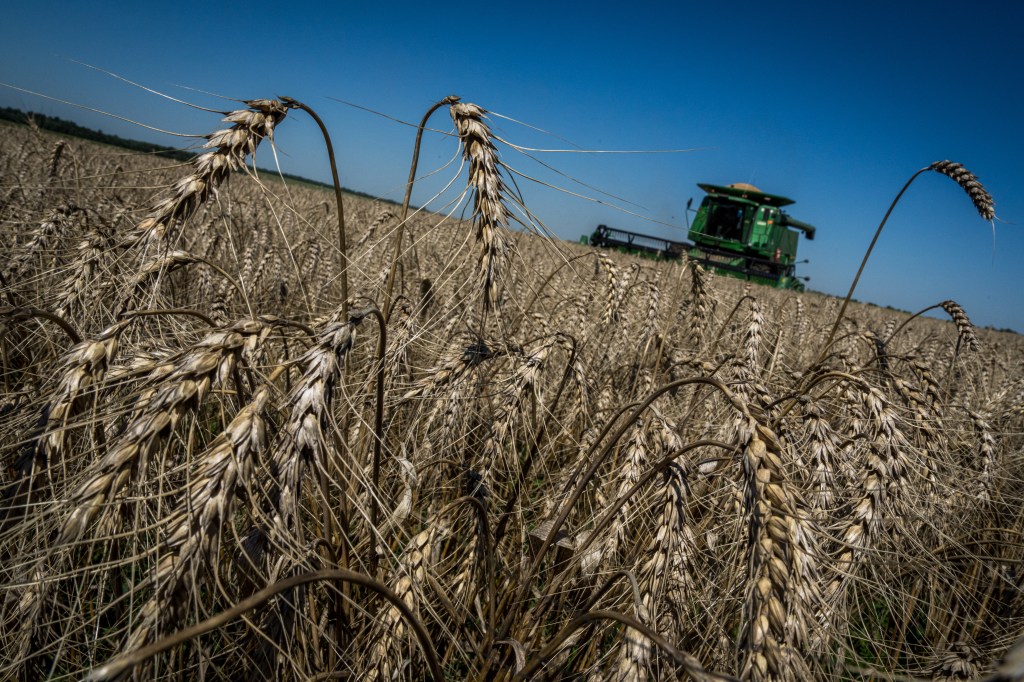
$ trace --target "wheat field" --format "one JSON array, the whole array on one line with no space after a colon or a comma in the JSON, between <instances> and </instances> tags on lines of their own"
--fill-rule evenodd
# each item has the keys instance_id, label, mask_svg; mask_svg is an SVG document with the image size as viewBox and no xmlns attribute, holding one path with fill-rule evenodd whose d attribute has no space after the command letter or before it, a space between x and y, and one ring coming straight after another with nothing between
<instances>
[{"instance_id":1,"label":"wheat field","mask_svg":"<svg viewBox=\"0 0 1024 682\"><path fill-rule=\"evenodd\" d=\"M483 108L448 97L433 124L449 113L466 215L400 206L281 180L254 167L304 107L291 100L252 100L212 124L203 154L186 164L51 135L30 126L0 127L0 457L0 679L569 680L1024 680L1024 576L1024 342L1015 334L976 329L956 301L935 301L939 319L721 278L693 263L653 261L553 240L516 225L522 213ZM921 170L948 174L988 220L993 201L969 171L944 161Z\"/></svg>"}]
</instances>

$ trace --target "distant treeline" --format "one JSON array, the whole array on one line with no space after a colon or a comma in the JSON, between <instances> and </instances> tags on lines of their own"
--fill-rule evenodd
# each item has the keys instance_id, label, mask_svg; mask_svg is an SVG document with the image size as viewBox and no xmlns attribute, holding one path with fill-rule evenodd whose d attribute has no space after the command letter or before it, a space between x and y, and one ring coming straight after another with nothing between
<instances>
[{"instance_id":1,"label":"distant treeline","mask_svg":"<svg viewBox=\"0 0 1024 682\"><path fill-rule=\"evenodd\" d=\"M29 120L33 121L39 128L61 134L120 147L143 153L152 154L180 161L189 161L196 155L182 150L124 138L81 126L68 120L35 112L26 112L13 108L0 108L0 119L20 124L27 124Z\"/></svg>"},{"instance_id":2,"label":"distant treeline","mask_svg":"<svg viewBox=\"0 0 1024 682\"><path fill-rule=\"evenodd\" d=\"M120 137L82 126L62 118L3 106L0 110L0 119L19 124L27 125L30 119L41 129L65 135L119 147L142 153L155 155L183 162L191 161L198 154L183 150ZM331 189L333 185L288 173L280 173L286 179ZM343 188L346 193L378 200L394 204L398 202L376 197L367 193ZM267 171L276 175L277 170Z\"/></svg>"}]
</instances>

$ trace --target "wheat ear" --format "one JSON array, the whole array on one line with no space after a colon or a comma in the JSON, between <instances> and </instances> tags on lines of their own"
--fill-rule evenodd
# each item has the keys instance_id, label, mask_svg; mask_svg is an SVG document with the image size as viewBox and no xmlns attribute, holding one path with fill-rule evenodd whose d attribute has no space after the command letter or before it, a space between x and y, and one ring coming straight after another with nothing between
<instances>
[{"instance_id":1,"label":"wheat ear","mask_svg":"<svg viewBox=\"0 0 1024 682\"><path fill-rule=\"evenodd\" d=\"M508 252L504 232L507 228L510 214L504 202L505 184L499 172L500 163L490 128L485 120L486 110L474 104L455 102L450 105L451 116L461 143L465 160L469 162L469 186L474 192L473 222L476 229L476 239L480 249L478 271L482 284L485 309L495 308L498 300L498 277Z\"/></svg>"},{"instance_id":2,"label":"wheat ear","mask_svg":"<svg viewBox=\"0 0 1024 682\"><path fill-rule=\"evenodd\" d=\"M89 524L128 482L145 471L149 457L160 443L175 427L188 408L199 405L214 385L222 385L232 374L246 338L262 328L257 322L254 329L249 324L241 323L230 328L211 333L170 367L162 366L153 369L153 375L161 377L157 386L148 390L139 398L136 411L120 438L112 444L106 455L92 467L91 475L70 495L69 502L73 509L64 522L58 537L58 544L69 544L82 538Z\"/></svg>"},{"instance_id":3,"label":"wheat ear","mask_svg":"<svg viewBox=\"0 0 1024 682\"><path fill-rule=\"evenodd\" d=\"M261 414L270 396L269 388L262 387L218 436L210 447L198 457L199 465L190 480L188 490L178 508L168 519L168 529L152 578L153 594L140 610L140 621L124 649L131 651L149 644L162 625L180 620L189 591L196 590L189 578L202 574L202 566L213 568L219 564L219 549L224 528L230 521L238 491L248 488L256 457L264 442L265 424Z\"/></svg>"},{"instance_id":4,"label":"wheat ear","mask_svg":"<svg viewBox=\"0 0 1024 682\"><path fill-rule=\"evenodd\" d=\"M192 162L193 172L180 180L173 186L171 194L153 206L148 216L137 225L131 242L146 249L158 241L170 241L170 235L166 232L177 223L187 220L232 172L244 166L246 156L255 153L257 147L264 138L272 139L275 126L283 120L288 108L279 100L257 99L244 102L249 108L228 112L223 121L233 125L208 135L204 147L212 150L199 156Z\"/></svg>"},{"instance_id":5,"label":"wheat ear","mask_svg":"<svg viewBox=\"0 0 1024 682\"><path fill-rule=\"evenodd\" d=\"M990 194L978 180L975 175L968 170L961 164L947 160L932 163L927 169L940 173L949 177L959 184L969 196L980 216L986 220L993 220L995 216L994 202Z\"/></svg>"},{"instance_id":6,"label":"wheat ear","mask_svg":"<svg viewBox=\"0 0 1024 682\"><path fill-rule=\"evenodd\" d=\"M960 341L969 348L972 352L978 352L979 345L976 333L974 327L966 313L960 305L952 300L946 300L939 304L950 317L956 326L958 331Z\"/></svg>"},{"instance_id":7,"label":"wheat ear","mask_svg":"<svg viewBox=\"0 0 1024 682\"><path fill-rule=\"evenodd\" d=\"M688 495L690 470L689 463L671 462L665 470L661 507L654 535L646 550L646 558L641 567L640 576L642 587L641 603L638 607L640 619L655 623L665 619L659 618L659 607L669 583L685 583L687 566L695 541L685 510ZM626 631L624 643L620 646L618 656L612 670L611 679L623 682L634 680L641 682L648 678L648 668L654 644L640 632L630 628ZM656 459L660 460L680 450L682 445L674 431L660 417L661 427L656 439Z\"/></svg>"},{"instance_id":8,"label":"wheat ear","mask_svg":"<svg viewBox=\"0 0 1024 682\"><path fill-rule=\"evenodd\" d=\"M16 517L16 512L28 512L27 504L44 476L52 476L55 471L54 464L63 460L69 431L73 420L85 407L86 399L102 380L117 349L117 336L124 326L123 322L106 329L94 339L76 344L64 358L60 380L52 398L43 411L45 420L42 432L33 447L14 465L20 474L19 478L3 489L2 527L6 525Z\"/></svg>"},{"instance_id":9,"label":"wheat ear","mask_svg":"<svg viewBox=\"0 0 1024 682\"><path fill-rule=\"evenodd\" d=\"M416 613L421 596L427 584L427 574L434 562L440 536L445 532L442 526L435 517L428 529L423 530L410 540L400 560L392 581L391 588L412 613ZM374 626L374 634L364 677L367 681L395 679L396 667L401 660L402 655L399 644L410 634L402 615L394 605L388 603L379 615Z\"/></svg>"},{"instance_id":10,"label":"wheat ear","mask_svg":"<svg viewBox=\"0 0 1024 682\"><path fill-rule=\"evenodd\" d=\"M328 425L329 408L336 383L342 369L345 356L351 348L355 338L355 327L363 320L358 315L344 322L332 321L318 334L317 343L299 361L305 369L302 377L289 394L290 413L276 440L271 460L275 468L278 486L277 510L274 516L275 529L286 536L297 514L303 465L308 462L324 463L323 453L324 431Z\"/></svg>"},{"instance_id":11,"label":"wheat ear","mask_svg":"<svg viewBox=\"0 0 1024 682\"><path fill-rule=\"evenodd\" d=\"M702 341L710 320L712 311L712 301L708 290L707 275L701 265L696 262L690 262L691 280L691 302L690 306L691 314L689 339L695 353L699 347Z\"/></svg>"},{"instance_id":12,"label":"wheat ear","mask_svg":"<svg viewBox=\"0 0 1024 682\"><path fill-rule=\"evenodd\" d=\"M819 584L812 530L807 522L804 504L784 473L780 441L771 430L749 418L740 432L748 434L743 449L744 506L748 525L748 572L740 634L740 680L756 682L771 680L806 679L806 662L800 657L809 640L808 622L819 601Z\"/></svg>"}]
</instances>

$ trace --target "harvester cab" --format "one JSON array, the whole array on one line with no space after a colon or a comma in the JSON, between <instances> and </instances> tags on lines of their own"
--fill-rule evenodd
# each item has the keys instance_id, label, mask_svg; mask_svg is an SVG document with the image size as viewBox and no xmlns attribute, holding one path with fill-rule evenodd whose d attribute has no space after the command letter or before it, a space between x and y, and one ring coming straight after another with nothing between
<instances>
[{"instance_id":1,"label":"harvester cab","mask_svg":"<svg viewBox=\"0 0 1024 682\"><path fill-rule=\"evenodd\" d=\"M726 186L697 184L706 193L688 230L689 242L678 242L600 225L590 237L581 239L596 247L615 248L642 255L672 259L684 256L701 263L719 273L776 287L803 290L805 278L798 278L795 273L797 247L800 231L808 239L814 239L815 227L791 217L780 209L794 203L792 199L766 193L749 184L739 183ZM691 211L692 199L686 206Z\"/></svg>"}]
</instances>

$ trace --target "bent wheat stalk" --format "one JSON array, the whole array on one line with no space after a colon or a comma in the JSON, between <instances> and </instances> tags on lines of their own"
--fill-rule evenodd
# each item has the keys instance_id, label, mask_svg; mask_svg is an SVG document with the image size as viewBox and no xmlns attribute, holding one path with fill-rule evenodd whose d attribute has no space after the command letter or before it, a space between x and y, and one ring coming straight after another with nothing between
<instances>
[{"instance_id":1,"label":"bent wheat stalk","mask_svg":"<svg viewBox=\"0 0 1024 682\"><path fill-rule=\"evenodd\" d=\"M152 657L207 632L215 630L245 613L265 603L277 595L299 586L314 582L327 581L339 581L359 585L380 594L394 606L413 630L427 664L432 679L439 682L445 679L435 653L435 647L428 632L401 598L383 584L365 575L343 569L323 569L280 580L223 612L191 627L168 636L142 649L116 658L93 670L86 679L92 682L117 678Z\"/></svg>"},{"instance_id":2,"label":"bent wheat stalk","mask_svg":"<svg viewBox=\"0 0 1024 682\"><path fill-rule=\"evenodd\" d=\"M393 305L392 296L396 272L400 256L405 224L407 220L409 207L417 169L423 131L429 118L441 107L445 105L453 105L459 102L460 98L454 95L450 95L436 103L425 113L417 129L409 175L404 196L400 220L393 238L391 247L392 259L388 272L383 307L384 318L390 320Z\"/></svg>"},{"instance_id":3,"label":"bent wheat stalk","mask_svg":"<svg viewBox=\"0 0 1024 682\"><path fill-rule=\"evenodd\" d=\"M947 300L918 311L906 319L888 335L884 341L883 346L889 344L896 335L905 328L909 322L929 311L941 308L948 314L957 327L959 338L971 351L977 352L979 348L977 336L974 327L966 313L956 301Z\"/></svg>"},{"instance_id":4,"label":"bent wheat stalk","mask_svg":"<svg viewBox=\"0 0 1024 682\"><path fill-rule=\"evenodd\" d=\"M867 262L879 237L896 205L909 187L918 176L929 171L935 171L953 179L965 190L982 218L988 220L994 219L994 203L991 196L977 180L977 178L960 164L949 161L939 161L919 170L913 174L896 196L883 218L872 239L836 318L816 361L812 365L818 365L824 358L830 347Z\"/></svg>"},{"instance_id":5,"label":"bent wheat stalk","mask_svg":"<svg viewBox=\"0 0 1024 682\"><path fill-rule=\"evenodd\" d=\"M280 99L288 106L303 110L312 117L318 126L324 138L327 150L332 174L332 178L338 215L338 243L341 261L341 268L338 274L341 288L341 313L343 317L348 313L348 274L349 264L346 240L345 222L342 195L335 155L331 139L326 127L320 117L308 106L292 98L284 97Z\"/></svg>"}]
</instances>

